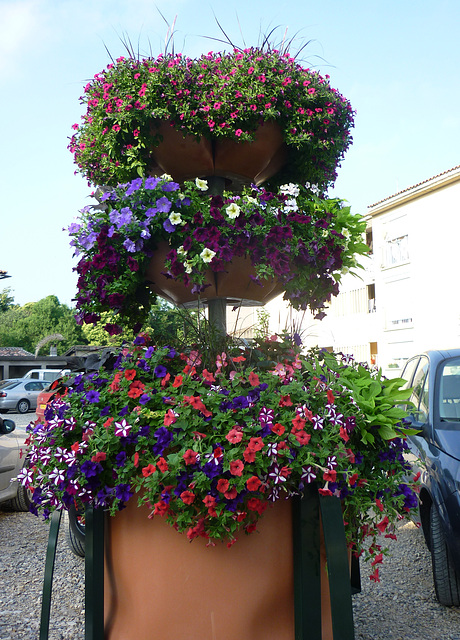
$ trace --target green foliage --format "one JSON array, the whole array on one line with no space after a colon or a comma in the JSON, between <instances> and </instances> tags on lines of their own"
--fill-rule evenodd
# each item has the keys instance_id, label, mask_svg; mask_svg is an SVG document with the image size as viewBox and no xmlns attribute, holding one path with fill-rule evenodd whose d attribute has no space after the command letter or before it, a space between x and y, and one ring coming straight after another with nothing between
<instances>
[{"instance_id":1,"label":"green foliage","mask_svg":"<svg viewBox=\"0 0 460 640\"><path fill-rule=\"evenodd\" d=\"M411 389L400 389L406 382L402 379L386 379L382 374L381 370L370 372L366 365L360 364L354 367L338 367L336 359L332 356L325 355L325 359L330 369L335 371L340 377L342 384L351 391L352 396L359 406L366 420L360 425L362 443L372 445L375 441L377 435L384 440L390 440L394 438L404 437L417 431L403 428L401 423L408 413L400 406L404 403L407 405L411 393Z\"/></svg>"},{"instance_id":2,"label":"green foliage","mask_svg":"<svg viewBox=\"0 0 460 640\"><path fill-rule=\"evenodd\" d=\"M12 291L11 287L7 287L0 292L0 313L3 313L10 309L14 307L14 297L11 295Z\"/></svg>"},{"instance_id":3,"label":"green foliage","mask_svg":"<svg viewBox=\"0 0 460 640\"><path fill-rule=\"evenodd\" d=\"M4 312L0 314L0 346L20 347L34 354L37 345L42 339L51 334L60 333L65 339L56 343L59 355L63 354L67 349L76 344L86 344L86 340L81 327L76 324L73 310L65 304L61 304L56 296L51 295L33 303L28 303L23 306L14 306L9 308ZM49 349L49 344L42 348Z\"/></svg>"}]
</instances>

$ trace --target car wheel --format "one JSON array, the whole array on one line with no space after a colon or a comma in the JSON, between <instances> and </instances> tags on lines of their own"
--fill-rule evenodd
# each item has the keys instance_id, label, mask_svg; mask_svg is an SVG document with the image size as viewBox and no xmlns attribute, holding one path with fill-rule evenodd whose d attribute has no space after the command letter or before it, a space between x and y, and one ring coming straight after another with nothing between
<instances>
[{"instance_id":1,"label":"car wheel","mask_svg":"<svg viewBox=\"0 0 460 640\"><path fill-rule=\"evenodd\" d=\"M81 515L77 511L74 506L65 512L65 539L70 549L77 557L85 557L85 530L84 521Z\"/></svg>"},{"instance_id":2,"label":"car wheel","mask_svg":"<svg viewBox=\"0 0 460 640\"><path fill-rule=\"evenodd\" d=\"M440 517L436 508L433 504L430 513L431 545L432 567L436 597L441 604L447 606L460 606L460 581L452 562L449 551L447 547Z\"/></svg>"},{"instance_id":3,"label":"car wheel","mask_svg":"<svg viewBox=\"0 0 460 640\"><path fill-rule=\"evenodd\" d=\"M19 485L17 494L15 498L11 499L10 503L11 507L14 511L23 512L28 512L30 507L31 499L31 491L22 485Z\"/></svg>"},{"instance_id":4,"label":"car wheel","mask_svg":"<svg viewBox=\"0 0 460 640\"><path fill-rule=\"evenodd\" d=\"M22 399L18 402L17 407L17 411L22 414L24 414L28 412L30 408L30 404L28 400L24 399Z\"/></svg>"}]
</instances>

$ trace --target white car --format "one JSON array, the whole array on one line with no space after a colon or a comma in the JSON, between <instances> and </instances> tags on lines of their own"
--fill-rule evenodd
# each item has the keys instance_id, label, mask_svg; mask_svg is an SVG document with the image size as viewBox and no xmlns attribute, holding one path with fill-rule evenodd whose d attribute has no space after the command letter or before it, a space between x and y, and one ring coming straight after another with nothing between
<instances>
[{"instance_id":1,"label":"white car","mask_svg":"<svg viewBox=\"0 0 460 640\"><path fill-rule=\"evenodd\" d=\"M24 445L21 439L14 432L16 427L14 421L0 417L0 504L7 503L9 507L16 511L29 511L30 497L28 490L17 481L13 480L21 470L24 464L26 458Z\"/></svg>"}]
</instances>

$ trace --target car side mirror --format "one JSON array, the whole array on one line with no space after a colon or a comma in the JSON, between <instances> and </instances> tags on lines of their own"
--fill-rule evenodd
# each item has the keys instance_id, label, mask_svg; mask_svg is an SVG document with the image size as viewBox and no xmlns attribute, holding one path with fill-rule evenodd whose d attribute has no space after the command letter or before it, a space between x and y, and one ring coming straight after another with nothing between
<instances>
[{"instance_id":1,"label":"car side mirror","mask_svg":"<svg viewBox=\"0 0 460 640\"><path fill-rule=\"evenodd\" d=\"M16 425L14 421L9 419L0 419L0 434L6 434L10 433L15 430Z\"/></svg>"}]
</instances>

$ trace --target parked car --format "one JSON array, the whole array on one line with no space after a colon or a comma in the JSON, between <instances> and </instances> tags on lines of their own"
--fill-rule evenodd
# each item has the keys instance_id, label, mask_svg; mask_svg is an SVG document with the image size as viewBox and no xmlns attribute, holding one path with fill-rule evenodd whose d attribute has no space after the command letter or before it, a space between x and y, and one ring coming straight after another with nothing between
<instances>
[{"instance_id":1,"label":"parked car","mask_svg":"<svg viewBox=\"0 0 460 640\"><path fill-rule=\"evenodd\" d=\"M70 372L70 370L66 369L30 369L23 377L23 379L46 380L49 383L57 379Z\"/></svg>"},{"instance_id":2,"label":"parked car","mask_svg":"<svg viewBox=\"0 0 460 640\"><path fill-rule=\"evenodd\" d=\"M413 406L409 408L411 425L420 432L409 437L409 444L415 468L421 472L421 488L419 496L420 517L426 542L431 552L434 584L437 598L440 603L447 606L460 606L460 349L439 351L427 351L408 360L401 376L407 381L406 386L413 389L411 399Z\"/></svg>"},{"instance_id":3,"label":"parked car","mask_svg":"<svg viewBox=\"0 0 460 640\"><path fill-rule=\"evenodd\" d=\"M53 397L56 393L60 392L64 392L65 388L60 377L45 386L39 393L37 397L36 412L37 419L43 421L44 419L44 414L47 404Z\"/></svg>"},{"instance_id":4,"label":"parked car","mask_svg":"<svg viewBox=\"0 0 460 640\"><path fill-rule=\"evenodd\" d=\"M45 387L49 385L49 381L32 380L18 378L2 381L4 383L0 388L0 413L5 413L10 410L15 410L20 413L26 413L30 410L36 408L38 395Z\"/></svg>"},{"instance_id":5,"label":"parked car","mask_svg":"<svg viewBox=\"0 0 460 640\"><path fill-rule=\"evenodd\" d=\"M0 504L6 504L13 509L17 511L29 511L30 497L28 490L14 479L21 470L26 459L23 441L19 438L15 432L16 425L14 421L0 417Z\"/></svg>"}]
</instances>

